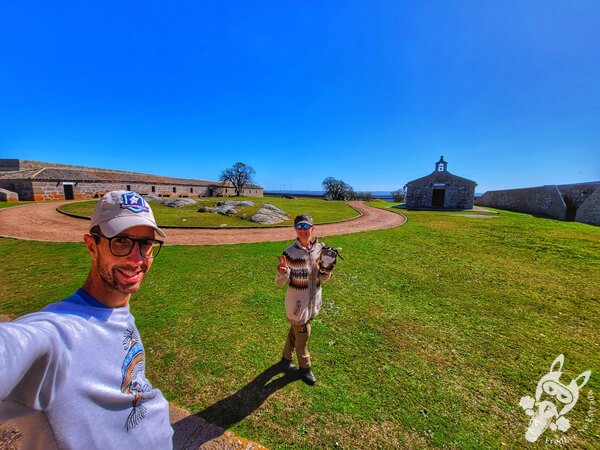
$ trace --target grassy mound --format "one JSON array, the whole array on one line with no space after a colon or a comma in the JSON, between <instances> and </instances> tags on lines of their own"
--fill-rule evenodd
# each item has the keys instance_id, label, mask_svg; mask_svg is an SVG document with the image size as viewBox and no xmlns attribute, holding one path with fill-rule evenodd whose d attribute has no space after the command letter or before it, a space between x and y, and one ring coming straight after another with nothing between
<instances>
[{"instance_id":1,"label":"grassy mound","mask_svg":"<svg viewBox=\"0 0 600 450\"><path fill-rule=\"evenodd\" d=\"M344 202L338 201L327 201L320 199L301 198L295 199L287 199L272 197L231 197L227 198L212 198L200 201L195 204L179 208L174 208L155 202L150 202L156 219L159 225L164 226L191 227L208 227L233 226L237 227L250 226L288 226L293 224L293 219L297 214L307 213L311 214L316 223L327 223L357 217L358 213ZM256 213L263 204L271 204L281 209L287 213L290 220L277 225L264 225L250 221L250 217ZM214 206L217 202L227 200L251 200L255 205L251 207L236 207L238 214L234 216L227 216L207 212L201 213L197 211L203 206ZM97 201L88 201L68 204L59 207L62 211L80 216L90 217Z\"/></svg>"}]
</instances>

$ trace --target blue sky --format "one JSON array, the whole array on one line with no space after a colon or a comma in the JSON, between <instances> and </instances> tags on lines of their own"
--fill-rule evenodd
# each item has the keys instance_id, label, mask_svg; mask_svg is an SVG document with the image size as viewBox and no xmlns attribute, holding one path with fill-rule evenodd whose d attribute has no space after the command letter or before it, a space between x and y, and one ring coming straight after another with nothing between
<instances>
[{"instance_id":1,"label":"blue sky","mask_svg":"<svg viewBox=\"0 0 600 450\"><path fill-rule=\"evenodd\" d=\"M478 181L477 192L496 189L600 180L600 4L597 0L557 1L331 1L81 2L2 0L0 4L0 157L41 160L191 178L216 179L222 170L241 160L256 170L255 182L269 189L318 189L327 176L343 179L357 190L392 190L432 171L441 153L449 163L449 172Z\"/></svg>"}]
</instances>

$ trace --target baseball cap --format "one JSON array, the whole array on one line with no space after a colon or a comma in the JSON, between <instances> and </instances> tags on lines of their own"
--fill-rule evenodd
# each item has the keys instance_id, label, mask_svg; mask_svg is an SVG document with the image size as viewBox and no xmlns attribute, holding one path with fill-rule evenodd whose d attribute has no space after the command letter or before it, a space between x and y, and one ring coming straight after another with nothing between
<instances>
[{"instance_id":1,"label":"baseball cap","mask_svg":"<svg viewBox=\"0 0 600 450\"><path fill-rule=\"evenodd\" d=\"M147 202L137 192L119 190L109 192L102 197L98 202L93 212L91 219L90 229L98 225L103 235L110 238L131 227L138 226L148 226L152 228L162 237L167 237L164 233L157 225L152 210Z\"/></svg>"},{"instance_id":2,"label":"baseball cap","mask_svg":"<svg viewBox=\"0 0 600 450\"><path fill-rule=\"evenodd\" d=\"M311 225L315 225L311 216L306 214L302 214L297 216L296 216L294 220L294 225L297 225L303 223L307 223Z\"/></svg>"}]
</instances>

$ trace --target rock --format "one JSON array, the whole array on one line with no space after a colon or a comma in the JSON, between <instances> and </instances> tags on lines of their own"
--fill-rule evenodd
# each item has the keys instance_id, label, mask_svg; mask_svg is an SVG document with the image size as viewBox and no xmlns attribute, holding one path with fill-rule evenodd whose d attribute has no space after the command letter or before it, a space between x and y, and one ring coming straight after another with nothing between
<instances>
[{"instance_id":1,"label":"rock","mask_svg":"<svg viewBox=\"0 0 600 450\"><path fill-rule=\"evenodd\" d=\"M254 206L254 203L250 201L220 201L215 203L214 207L201 207L197 212L211 212L216 214L220 214L228 216L236 215L239 211L234 207Z\"/></svg>"},{"instance_id":2,"label":"rock","mask_svg":"<svg viewBox=\"0 0 600 450\"><path fill-rule=\"evenodd\" d=\"M250 220L253 222L257 223L266 224L274 224L279 223L282 221L276 219L274 216L261 214L256 213L258 214L253 215Z\"/></svg>"},{"instance_id":3,"label":"rock","mask_svg":"<svg viewBox=\"0 0 600 450\"><path fill-rule=\"evenodd\" d=\"M155 195L144 195L143 197L146 201L150 201L159 203L163 203L163 199L162 198Z\"/></svg>"},{"instance_id":4,"label":"rock","mask_svg":"<svg viewBox=\"0 0 600 450\"><path fill-rule=\"evenodd\" d=\"M212 208L212 212L216 214L220 214L230 216L237 214L238 210L236 210L233 206L229 205L223 205Z\"/></svg>"},{"instance_id":5,"label":"rock","mask_svg":"<svg viewBox=\"0 0 600 450\"><path fill-rule=\"evenodd\" d=\"M146 201L150 201L163 204L169 207L179 208L188 205L197 203L197 201L193 199L189 198L179 198L173 199L169 197L160 197L153 195L147 195L143 196Z\"/></svg>"},{"instance_id":6,"label":"rock","mask_svg":"<svg viewBox=\"0 0 600 450\"><path fill-rule=\"evenodd\" d=\"M169 207L178 208L197 203L197 201L189 198L181 198L175 199L165 198L167 199L163 199L163 204L164 204Z\"/></svg>"},{"instance_id":7,"label":"rock","mask_svg":"<svg viewBox=\"0 0 600 450\"><path fill-rule=\"evenodd\" d=\"M289 218L285 212L274 206L269 204L264 204L257 213L252 216L250 220L257 223L266 224L275 224L283 222L289 220Z\"/></svg>"},{"instance_id":8,"label":"rock","mask_svg":"<svg viewBox=\"0 0 600 450\"><path fill-rule=\"evenodd\" d=\"M225 201L224 204L227 205L242 207L245 206L254 206L254 203L251 201Z\"/></svg>"}]
</instances>

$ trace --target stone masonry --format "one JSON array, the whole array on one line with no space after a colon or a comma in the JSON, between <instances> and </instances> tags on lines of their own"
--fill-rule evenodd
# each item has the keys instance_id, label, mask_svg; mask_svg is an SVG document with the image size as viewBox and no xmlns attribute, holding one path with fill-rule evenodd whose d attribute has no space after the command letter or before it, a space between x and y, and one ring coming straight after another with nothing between
<instances>
[{"instance_id":1,"label":"stone masonry","mask_svg":"<svg viewBox=\"0 0 600 450\"><path fill-rule=\"evenodd\" d=\"M560 185L549 185L527 188L505 190L489 191L477 199L475 203L479 206L491 207L530 214L562 220L574 221L596 225L600 225L600 182Z\"/></svg>"},{"instance_id":2,"label":"stone masonry","mask_svg":"<svg viewBox=\"0 0 600 450\"><path fill-rule=\"evenodd\" d=\"M8 159L0 159L0 188L16 194L21 201L40 201L74 199L89 199L98 198L112 190L128 190L135 191L143 195L152 195L175 198L225 196L235 196L235 190L231 184L206 180L187 179L166 177L138 173L32 161ZM244 188L242 195L249 196L263 196L263 187L251 185Z\"/></svg>"},{"instance_id":3,"label":"stone masonry","mask_svg":"<svg viewBox=\"0 0 600 450\"><path fill-rule=\"evenodd\" d=\"M424 177L411 181L407 184L406 207L410 209L450 209L454 210L471 209L473 205L476 182L471 180L454 175L447 171L447 163L442 155L439 161L435 164L435 170L430 174Z\"/></svg>"}]
</instances>

